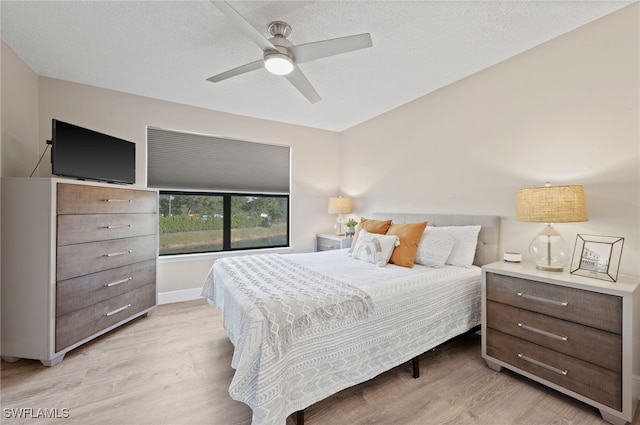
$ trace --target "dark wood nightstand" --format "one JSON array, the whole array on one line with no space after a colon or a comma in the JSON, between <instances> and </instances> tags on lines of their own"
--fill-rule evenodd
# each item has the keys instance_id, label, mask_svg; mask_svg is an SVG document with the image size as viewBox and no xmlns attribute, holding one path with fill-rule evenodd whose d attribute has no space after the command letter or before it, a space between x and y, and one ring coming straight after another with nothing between
<instances>
[{"instance_id":1,"label":"dark wood nightstand","mask_svg":"<svg viewBox=\"0 0 640 425\"><path fill-rule=\"evenodd\" d=\"M496 262L483 267L482 300L482 355L489 367L498 371L505 367L599 409L604 420L617 425L632 421L637 402L633 395L633 387L640 384L640 317L640 279L620 275L617 282L609 282L571 274L566 270L562 272L548 272L537 270L534 264Z\"/></svg>"}]
</instances>

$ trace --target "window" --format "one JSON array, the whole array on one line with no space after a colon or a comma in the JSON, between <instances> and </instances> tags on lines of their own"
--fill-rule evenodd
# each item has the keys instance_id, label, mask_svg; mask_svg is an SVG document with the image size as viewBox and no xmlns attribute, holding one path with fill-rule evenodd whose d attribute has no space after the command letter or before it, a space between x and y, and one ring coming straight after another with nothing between
<instances>
[{"instance_id":1,"label":"window","mask_svg":"<svg viewBox=\"0 0 640 425\"><path fill-rule=\"evenodd\" d=\"M160 255L166 255L211 252L261 248L284 247L289 246L288 215L289 195L258 195L194 192L160 191Z\"/></svg>"},{"instance_id":2,"label":"window","mask_svg":"<svg viewBox=\"0 0 640 425\"><path fill-rule=\"evenodd\" d=\"M223 250L223 197L215 194L195 194L175 192L167 192L161 191L159 198L159 255L197 253Z\"/></svg>"},{"instance_id":3,"label":"window","mask_svg":"<svg viewBox=\"0 0 640 425\"><path fill-rule=\"evenodd\" d=\"M205 135L172 131L147 127L147 186L160 189L160 255L185 254L289 246L290 147L236 140Z\"/></svg>"},{"instance_id":4,"label":"window","mask_svg":"<svg viewBox=\"0 0 640 425\"><path fill-rule=\"evenodd\" d=\"M231 208L230 231L230 249L260 248L267 247L284 247L289 245L288 228L288 196L264 196L230 195Z\"/></svg>"}]
</instances>

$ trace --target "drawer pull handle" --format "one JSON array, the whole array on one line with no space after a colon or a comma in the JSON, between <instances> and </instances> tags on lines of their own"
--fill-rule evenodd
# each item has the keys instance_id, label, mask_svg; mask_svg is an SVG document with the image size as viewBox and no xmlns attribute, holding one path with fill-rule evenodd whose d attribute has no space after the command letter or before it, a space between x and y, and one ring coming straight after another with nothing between
<instances>
[{"instance_id":1,"label":"drawer pull handle","mask_svg":"<svg viewBox=\"0 0 640 425\"><path fill-rule=\"evenodd\" d=\"M561 306L565 307L568 306L568 302L563 302L555 300L552 300L544 298L526 294L522 292L518 292L517 295L523 298L533 300L539 301L547 303Z\"/></svg>"},{"instance_id":2,"label":"drawer pull handle","mask_svg":"<svg viewBox=\"0 0 640 425\"><path fill-rule=\"evenodd\" d=\"M551 333L537 328L526 325L518 321L517 325L522 328L529 331L550 337L564 341L565 341L569 340L567 336L563 336Z\"/></svg>"},{"instance_id":3,"label":"drawer pull handle","mask_svg":"<svg viewBox=\"0 0 640 425\"><path fill-rule=\"evenodd\" d=\"M106 199L103 201L108 202L127 202L131 203L134 201L131 199Z\"/></svg>"},{"instance_id":4,"label":"drawer pull handle","mask_svg":"<svg viewBox=\"0 0 640 425\"><path fill-rule=\"evenodd\" d=\"M127 309L132 306L130 305L132 304L128 304L124 306L110 312L104 314L104 316L111 316Z\"/></svg>"},{"instance_id":5,"label":"drawer pull handle","mask_svg":"<svg viewBox=\"0 0 640 425\"><path fill-rule=\"evenodd\" d=\"M129 250L120 252L106 254L103 256L109 257L113 257L128 254L133 252L132 250Z\"/></svg>"},{"instance_id":6,"label":"drawer pull handle","mask_svg":"<svg viewBox=\"0 0 640 425\"><path fill-rule=\"evenodd\" d=\"M128 225L107 225L103 227L107 229L113 229L125 228L130 228L134 227L130 224Z\"/></svg>"},{"instance_id":7,"label":"drawer pull handle","mask_svg":"<svg viewBox=\"0 0 640 425\"><path fill-rule=\"evenodd\" d=\"M125 283L133 279L131 278L133 277L129 277L118 281L115 281L110 283L104 284L104 287L112 287L120 284Z\"/></svg>"},{"instance_id":8,"label":"drawer pull handle","mask_svg":"<svg viewBox=\"0 0 640 425\"><path fill-rule=\"evenodd\" d=\"M547 369L554 372L565 376L569 374L567 370L562 370L546 364L534 359L526 356L522 353L519 353L518 356L521 359L531 363Z\"/></svg>"}]
</instances>

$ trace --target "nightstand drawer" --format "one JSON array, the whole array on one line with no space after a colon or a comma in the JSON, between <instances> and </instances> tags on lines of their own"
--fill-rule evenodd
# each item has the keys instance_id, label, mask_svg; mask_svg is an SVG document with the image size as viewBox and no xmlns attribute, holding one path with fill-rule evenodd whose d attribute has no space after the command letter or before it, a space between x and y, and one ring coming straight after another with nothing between
<instances>
[{"instance_id":1,"label":"nightstand drawer","mask_svg":"<svg viewBox=\"0 0 640 425\"><path fill-rule=\"evenodd\" d=\"M493 273L486 273L486 295L487 299L581 324L619 334L622 332L622 298L616 296L550 284Z\"/></svg>"},{"instance_id":2,"label":"nightstand drawer","mask_svg":"<svg viewBox=\"0 0 640 425\"><path fill-rule=\"evenodd\" d=\"M557 352L492 329L487 329L487 354L523 370L617 410L622 410L621 379L621 374L612 371Z\"/></svg>"},{"instance_id":3,"label":"nightstand drawer","mask_svg":"<svg viewBox=\"0 0 640 425\"><path fill-rule=\"evenodd\" d=\"M344 236L318 235L317 238L317 251L323 251L350 248L352 239Z\"/></svg>"},{"instance_id":4,"label":"nightstand drawer","mask_svg":"<svg viewBox=\"0 0 640 425\"><path fill-rule=\"evenodd\" d=\"M341 249L341 245L339 241L330 240L323 238L318 238L317 245L318 252L319 251L330 250Z\"/></svg>"},{"instance_id":5,"label":"nightstand drawer","mask_svg":"<svg viewBox=\"0 0 640 425\"><path fill-rule=\"evenodd\" d=\"M487 300L487 326L505 333L559 352L611 370L615 372L621 373L622 339L620 335L529 311Z\"/></svg>"}]
</instances>

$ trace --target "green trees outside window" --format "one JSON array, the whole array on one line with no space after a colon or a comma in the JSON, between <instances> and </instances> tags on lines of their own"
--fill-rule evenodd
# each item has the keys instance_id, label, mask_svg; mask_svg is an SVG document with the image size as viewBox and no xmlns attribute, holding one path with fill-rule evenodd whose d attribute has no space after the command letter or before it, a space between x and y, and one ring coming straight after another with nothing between
<instances>
[{"instance_id":1,"label":"green trees outside window","mask_svg":"<svg viewBox=\"0 0 640 425\"><path fill-rule=\"evenodd\" d=\"M204 193L160 191L159 208L160 255L165 255L224 251L258 248L285 247L289 245L289 195L283 195Z\"/></svg>"}]
</instances>

